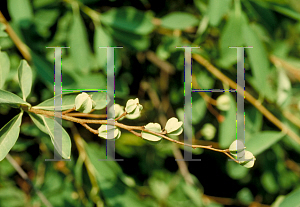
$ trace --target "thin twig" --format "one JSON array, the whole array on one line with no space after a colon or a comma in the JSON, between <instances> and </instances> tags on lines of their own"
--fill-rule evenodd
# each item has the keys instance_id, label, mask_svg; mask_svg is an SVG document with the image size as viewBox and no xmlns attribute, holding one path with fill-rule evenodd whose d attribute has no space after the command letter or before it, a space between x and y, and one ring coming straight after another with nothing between
<instances>
[{"instance_id":1,"label":"thin twig","mask_svg":"<svg viewBox=\"0 0 300 207\"><path fill-rule=\"evenodd\" d=\"M123 117L127 115L127 114L126 110L125 112L115 119L115 121L116 121Z\"/></svg>"},{"instance_id":2,"label":"thin twig","mask_svg":"<svg viewBox=\"0 0 300 207\"><path fill-rule=\"evenodd\" d=\"M299 82L300 80L300 69L295 67L289 63L273 55L270 55L269 58L272 63L277 66L281 66L285 69L290 73L291 73L293 78L296 78Z\"/></svg>"},{"instance_id":3,"label":"thin twig","mask_svg":"<svg viewBox=\"0 0 300 207\"><path fill-rule=\"evenodd\" d=\"M53 207L52 205L47 199L41 191L36 187L33 184L26 173L25 172L12 157L10 154L7 154L6 157L7 159L18 173L36 192L36 193L39 197L45 206L46 205L48 207Z\"/></svg>"},{"instance_id":4,"label":"thin twig","mask_svg":"<svg viewBox=\"0 0 300 207\"><path fill-rule=\"evenodd\" d=\"M85 123L81 123L82 127L83 126L91 132L98 135L98 131L92 128L86 124Z\"/></svg>"},{"instance_id":5,"label":"thin twig","mask_svg":"<svg viewBox=\"0 0 300 207\"><path fill-rule=\"evenodd\" d=\"M31 57L29 49L22 41L17 35L9 24L4 16L0 10L0 22L2 22L6 27L6 31L19 50L23 57L29 62L31 61Z\"/></svg>"},{"instance_id":6,"label":"thin twig","mask_svg":"<svg viewBox=\"0 0 300 207\"><path fill-rule=\"evenodd\" d=\"M72 108L67 110L66 110L62 112L62 115L64 115L75 110L75 107Z\"/></svg>"},{"instance_id":7,"label":"thin twig","mask_svg":"<svg viewBox=\"0 0 300 207\"><path fill-rule=\"evenodd\" d=\"M102 119L106 119L107 117L107 115L105 114L94 114L78 113L70 113L66 114L66 115L74 117L80 117L93 118Z\"/></svg>"},{"instance_id":8,"label":"thin twig","mask_svg":"<svg viewBox=\"0 0 300 207\"><path fill-rule=\"evenodd\" d=\"M189 144L172 139L166 136L161 133L155 132L147 129L146 130L144 126L131 126L120 123L115 121L116 122L109 122L106 120L97 120L81 119L73 117L71 117L67 115L62 115L62 119L63 119L77 123L82 124L89 124L87 123L96 124L105 124L114 125L120 128L122 128L130 132L134 130L144 131L158 136L163 138L169 141L182 145L192 147L193 149L198 148L208 149L214 151L225 153L226 151L227 150L216 149L211 146L197 145ZM33 107L28 110L28 111L33 113L40 114L53 117L56 115L53 111L47 111L39 109L36 109Z\"/></svg>"}]
</instances>

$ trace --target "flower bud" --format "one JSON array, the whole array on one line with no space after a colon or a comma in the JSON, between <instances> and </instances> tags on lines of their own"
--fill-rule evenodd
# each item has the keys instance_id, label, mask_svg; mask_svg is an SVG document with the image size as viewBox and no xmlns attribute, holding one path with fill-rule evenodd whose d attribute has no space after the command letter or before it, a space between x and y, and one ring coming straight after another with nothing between
<instances>
[{"instance_id":1,"label":"flower bud","mask_svg":"<svg viewBox=\"0 0 300 207\"><path fill-rule=\"evenodd\" d=\"M96 102L92 100L91 96L84 92L76 96L75 103L75 110L84 113L90 113L92 109L96 107Z\"/></svg>"}]
</instances>

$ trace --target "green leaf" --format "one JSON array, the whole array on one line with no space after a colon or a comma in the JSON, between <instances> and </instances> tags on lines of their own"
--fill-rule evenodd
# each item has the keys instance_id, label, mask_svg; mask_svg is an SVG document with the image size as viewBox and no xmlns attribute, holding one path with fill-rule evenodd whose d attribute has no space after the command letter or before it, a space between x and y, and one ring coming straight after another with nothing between
<instances>
[{"instance_id":1,"label":"green leaf","mask_svg":"<svg viewBox=\"0 0 300 207\"><path fill-rule=\"evenodd\" d=\"M60 146L58 142L57 141L58 138L55 138L54 135L54 123L57 122L53 119L44 117L45 116L39 115L38 116L43 120L44 124L44 125L47 130L53 144L58 153L60 153L60 154L63 158L68 159L70 158L71 148L71 142L70 138L68 134L62 126L59 127L62 127L62 135L61 137L62 141ZM58 122L57 125L59 125Z\"/></svg>"},{"instance_id":2,"label":"green leaf","mask_svg":"<svg viewBox=\"0 0 300 207\"><path fill-rule=\"evenodd\" d=\"M20 97L10 92L0 89L0 104L9 104L9 106L13 107L18 108L23 104L29 106L30 108L30 104L21 99Z\"/></svg>"},{"instance_id":3,"label":"green leaf","mask_svg":"<svg viewBox=\"0 0 300 207\"><path fill-rule=\"evenodd\" d=\"M228 48L231 47L243 46L244 42L243 36L241 35L242 33L242 27L244 24L248 24L247 22L246 15L243 13L240 14L233 11L232 10L227 21L221 33L220 42L219 40L220 46L221 58L218 63L225 67L228 67L237 62L237 49L233 48ZM250 50L254 50L252 49L247 49ZM251 46L253 45L249 45L247 46Z\"/></svg>"},{"instance_id":4,"label":"green leaf","mask_svg":"<svg viewBox=\"0 0 300 207\"><path fill-rule=\"evenodd\" d=\"M166 28L173 29L180 29L182 30L186 28L191 27L198 25L199 21L200 20L193 15L189 13L185 12L173 12L169 14L168 14L161 18L161 26Z\"/></svg>"},{"instance_id":5,"label":"green leaf","mask_svg":"<svg viewBox=\"0 0 300 207\"><path fill-rule=\"evenodd\" d=\"M232 1L230 0L221 0L223 1L215 0L210 0L208 6L208 14L210 25L214 26L218 26L221 20L224 15L225 14L226 14L229 9L230 5Z\"/></svg>"},{"instance_id":6,"label":"green leaf","mask_svg":"<svg viewBox=\"0 0 300 207\"><path fill-rule=\"evenodd\" d=\"M148 12L144 12L140 11L133 7L123 7L119 8L113 8L106 12L101 15L101 21L102 23L118 29L121 30L140 35L144 35L148 34L152 32L154 28L154 26L152 23L152 15Z\"/></svg>"},{"instance_id":7,"label":"green leaf","mask_svg":"<svg viewBox=\"0 0 300 207\"><path fill-rule=\"evenodd\" d=\"M276 101L278 106L279 106L283 109L289 105L291 98L291 84L290 80L287 75L285 71L282 69L280 69L278 73L278 79L277 96L277 101Z\"/></svg>"},{"instance_id":8,"label":"green leaf","mask_svg":"<svg viewBox=\"0 0 300 207\"><path fill-rule=\"evenodd\" d=\"M69 33L68 43L70 47L69 51L72 58L75 64L77 70L82 72L83 73L89 71L91 64L91 57L92 53L91 52L88 40L88 37L84 23L79 13L75 13L73 16L73 22L71 27Z\"/></svg>"},{"instance_id":9,"label":"green leaf","mask_svg":"<svg viewBox=\"0 0 300 207\"><path fill-rule=\"evenodd\" d=\"M1 52L0 50L0 90L3 87L8 76L10 69L10 61L8 56L6 52Z\"/></svg>"},{"instance_id":10,"label":"green leaf","mask_svg":"<svg viewBox=\"0 0 300 207\"><path fill-rule=\"evenodd\" d=\"M150 45L150 40L148 36L144 35L139 35L135 34L125 31L120 30L115 28L108 28L108 31L112 34L115 39L119 41L126 46L134 49L140 51L146 50Z\"/></svg>"},{"instance_id":11,"label":"green leaf","mask_svg":"<svg viewBox=\"0 0 300 207\"><path fill-rule=\"evenodd\" d=\"M264 131L252 135L252 136L248 141L247 139L245 145L247 150L251 151L256 157L258 155L270 147L277 142L282 138L283 138L285 134L280 132L270 131Z\"/></svg>"},{"instance_id":12,"label":"green leaf","mask_svg":"<svg viewBox=\"0 0 300 207\"><path fill-rule=\"evenodd\" d=\"M9 185L9 186L2 187L0 190L0 194L1 206L14 207L26 206L26 196L25 192L18 188L14 186Z\"/></svg>"},{"instance_id":13,"label":"green leaf","mask_svg":"<svg viewBox=\"0 0 300 207\"><path fill-rule=\"evenodd\" d=\"M207 109L205 100L197 93L192 93L192 123L195 124L199 123L203 118Z\"/></svg>"},{"instance_id":14,"label":"green leaf","mask_svg":"<svg viewBox=\"0 0 300 207\"><path fill-rule=\"evenodd\" d=\"M0 37L6 37L9 35L5 32L6 26L6 25L0 22Z\"/></svg>"},{"instance_id":15,"label":"green leaf","mask_svg":"<svg viewBox=\"0 0 300 207\"><path fill-rule=\"evenodd\" d=\"M272 92L268 83L268 75L270 72L269 62L266 49L264 48L263 44L251 27L247 24L245 24L242 28L242 32L245 43L248 46L253 46L253 48L245 49L246 52L248 56L250 63L251 69L254 79L253 87L263 95L272 100L272 95L271 97Z\"/></svg>"},{"instance_id":16,"label":"green leaf","mask_svg":"<svg viewBox=\"0 0 300 207\"><path fill-rule=\"evenodd\" d=\"M284 7L279 5L272 5L271 8L277 12L287 16L296 20L300 21L300 16L299 12L297 12L289 8Z\"/></svg>"},{"instance_id":17,"label":"green leaf","mask_svg":"<svg viewBox=\"0 0 300 207\"><path fill-rule=\"evenodd\" d=\"M95 29L94 40L94 49L96 56L98 64L101 68L105 68L106 70L107 58L107 49L103 48L97 48L99 47L103 47L116 46L112 38L104 29L101 25L96 25Z\"/></svg>"},{"instance_id":18,"label":"green leaf","mask_svg":"<svg viewBox=\"0 0 300 207\"><path fill-rule=\"evenodd\" d=\"M147 132L142 131L142 138L143 138L150 141L160 141L161 139L161 137ZM161 126L157 123L150 123L146 125L145 128L146 129L156 132L160 133L161 131Z\"/></svg>"},{"instance_id":19,"label":"green leaf","mask_svg":"<svg viewBox=\"0 0 300 207\"><path fill-rule=\"evenodd\" d=\"M267 170L265 171L264 171L260 179L261 180L261 184L264 188L269 194L275 194L279 192L280 186L279 187L277 180L276 182L276 178L272 172L273 171Z\"/></svg>"},{"instance_id":20,"label":"green leaf","mask_svg":"<svg viewBox=\"0 0 300 207\"><path fill-rule=\"evenodd\" d=\"M31 92L32 82L32 72L31 68L28 64L26 60L21 60L20 64L18 68L18 74L19 84L23 94L23 100L26 101L26 99L30 93Z\"/></svg>"},{"instance_id":21,"label":"green leaf","mask_svg":"<svg viewBox=\"0 0 300 207\"><path fill-rule=\"evenodd\" d=\"M36 11L34 17L35 26L37 27L37 31L43 36L45 37L49 37L51 35L51 31L50 27L54 25L58 18L60 14L59 10L53 9L40 9Z\"/></svg>"},{"instance_id":22,"label":"green leaf","mask_svg":"<svg viewBox=\"0 0 300 207\"><path fill-rule=\"evenodd\" d=\"M250 205L250 204L254 199L252 193L249 188L246 188L246 187L242 189L237 193L237 197L239 201L245 205Z\"/></svg>"},{"instance_id":23,"label":"green leaf","mask_svg":"<svg viewBox=\"0 0 300 207\"><path fill-rule=\"evenodd\" d=\"M230 98L230 109L227 111L225 111L221 114L225 116L225 120L219 124L219 143L221 148L227 148L236 138L236 103L232 96L233 95L228 94L228 95Z\"/></svg>"},{"instance_id":24,"label":"green leaf","mask_svg":"<svg viewBox=\"0 0 300 207\"><path fill-rule=\"evenodd\" d=\"M47 129L46 129L43 121L40 116L34 113L30 113L30 112L28 113L30 117L36 126L43 132L47 134L48 134L48 133Z\"/></svg>"},{"instance_id":25,"label":"green leaf","mask_svg":"<svg viewBox=\"0 0 300 207\"><path fill-rule=\"evenodd\" d=\"M76 96L81 92L73 92L69 93L66 93L62 94L62 110L65 110L70 109L75 106L75 102ZM102 109L106 107L106 92L88 92L89 95L93 95L92 98L96 103L96 105L95 109ZM54 97L53 97L33 107L33 108L38 109L50 110L53 111L55 107L54 106ZM56 98L60 99L59 95L58 97L57 95Z\"/></svg>"},{"instance_id":26,"label":"green leaf","mask_svg":"<svg viewBox=\"0 0 300 207\"><path fill-rule=\"evenodd\" d=\"M233 179L239 180L245 178L248 174L249 176L248 171L249 173L249 168L246 168L240 165L239 165L233 161L231 160L226 163L226 168L229 176Z\"/></svg>"},{"instance_id":27,"label":"green leaf","mask_svg":"<svg viewBox=\"0 0 300 207\"><path fill-rule=\"evenodd\" d=\"M12 20L17 22L20 23L20 21L25 20L29 20L33 18L33 13L31 5L29 0L25 0L21 1L17 0L8 0L8 5L9 14Z\"/></svg>"},{"instance_id":28,"label":"green leaf","mask_svg":"<svg viewBox=\"0 0 300 207\"><path fill-rule=\"evenodd\" d=\"M4 126L0 129L0 161L4 159L16 142L19 136L20 128L23 112L21 112L21 113L17 115L12 119Z\"/></svg>"},{"instance_id":29,"label":"green leaf","mask_svg":"<svg viewBox=\"0 0 300 207\"><path fill-rule=\"evenodd\" d=\"M100 147L99 144L93 143L86 144L84 141L84 146L91 163L94 168L95 175L103 196L107 202L107 206L120 206L122 204L126 204L126 206L140 206L142 201L144 206L150 206L144 203L147 203L145 199L141 200L135 190L127 186L122 182L124 174L121 168L116 161L112 161L106 162L98 160L106 158L106 151L105 147Z\"/></svg>"},{"instance_id":30,"label":"green leaf","mask_svg":"<svg viewBox=\"0 0 300 207\"><path fill-rule=\"evenodd\" d=\"M288 194L279 205L279 207L299 207L300 199L300 188L297 189Z\"/></svg>"}]
</instances>

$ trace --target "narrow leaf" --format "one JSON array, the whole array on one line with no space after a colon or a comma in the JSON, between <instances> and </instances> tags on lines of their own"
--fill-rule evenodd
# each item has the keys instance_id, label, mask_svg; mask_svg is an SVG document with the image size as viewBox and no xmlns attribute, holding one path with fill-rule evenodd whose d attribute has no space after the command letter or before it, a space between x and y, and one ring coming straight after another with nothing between
<instances>
[{"instance_id":1,"label":"narrow leaf","mask_svg":"<svg viewBox=\"0 0 300 207\"><path fill-rule=\"evenodd\" d=\"M143 35L149 34L154 28L154 26L152 22L152 17L150 13L148 12L144 12L140 11L133 7L120 7L122 8L117 8L111 9L101 15L101 19L102 23L121 30L129 32L134 34Z\"/></svg>"},{"instance_id":2,"label":"narrow leaf","mask_svg":"<svg viewBox=\"0 0 300 207\"><path fill-rule=\"evenodd\" d=\"M111 36L103 29L101 25L96 25L95 29L94 42L94 49L96 56L98 64L101 68L105 68L106 70L107 56L107 49L103 48L98 48L100 47L117 46L113 44L115 43L114 42Z\"/></svg>"},{"instance_id":3,"label":"narrow leaf","mask_svg":"<svg viewBox=\"0 0 300 207\"><path fill-rule=\"evenodd\" d=\"M29 106L31 105L20 98L20 97L10 92L3 90L0 89L0 105L1 103L5 104L9 104L9 106L17 108L19 108L21 104L23 104Z\"/></svg>"},{"instance_id":4,"label":"narrow leaf","mask_svg":"<svg viewBox=\"0 0 300 207\"><path fill-rule=\"evenodd\" d=\"M168 14L161 19L161 26L166 28L173 29L184 29L186 28L195 26L199 24L199 19L198 19L193 15L189 13L185 12L174 12L169 14Z\"/></svg>"},{"instance_id":5,"label":"narrow leaf","mask_svg":"<svg viewBox=\"0 0 300 207\"><path fill-rule=\"evenodd\" d=\"M69 136L62 126L59 127L62 127L62 136L60 137L54 137L55 132L54 129L54 123L57 122L53 119L44 117L45 116L39 115L38 116L43 120L44 124L44 125L47 130L53 144L58 153L60 153L60 154L63 158L68 159L70 158L71 148L71 141ZM61 146L59 142L58 144L58 139L61 139Z\"/></svg>"},{"instance_id":6,"label":"narrow leaf","mask_svg":"<svg viewBox=\"0 0 300 207\"><path fill-rule=\"evenodd\" d=\"M25 20L29 20L33 18L33 13L31 5L29 0L25 0L21 1L17 0L8 0L8 4L7 4L10 16L12 20L17 22L20 23L20 21Z\"/></svg>"},{"instance_id":7,"label":"narrow leaf","mask_svg":"<svg viewBox=\"0 0 300 207\"><path fill-rule=\"evenodd\" d=\"M230 109L227 111L225 111L221 114L225 116L225 120L219 125L219 143L221 148L227 148L236 138L236 103L233 98L232 95L228 95L230 98Z\"/></svg>"},{"instance_id":8,"label":"narrow leaf","mask_svg":"<svg viewBox=\"0 0 300 207\"><path fill-rule=\"evenodd\" d=\"M233 48L228 48L231 47L243 46L244 43L243 36L241 36L242 30L242 25L248 24L247 21L246 16L244 13L240 14L238 14L233 11L232 11L229 16L228 20L222 30L220 40L220 46L221 58L218 63L225 67L228 67L237 62L237 50ZM249 45L247 46L251 46L253 45ZM250 50L252 49L247 49Z\"/></svg>"},{"instance_id":9,"label":"narrow leaf","mask_svg":"<svg viewBox=\"0 0 300 207\"><path fill-rule=\"evenodd\" d=\"M23 100L26 101L26 99L30 93L32 85L32 72L31 68L28 64L26 60L21 60L20 64L18 68L18 74L19 84L23 94Z\"/></svg>"},{"instance_id":10,"label":"narrow leaf","mask_svg":"<svg viewBox=\"0 0 300 207\"><path fill-rule=\"evenodd\" d=\"M229 9L231 2L231 0L221 0L223 1L215 0L210 0L208 6L208 14L210 25L214 26L218 26L222 18L226 13Z\"/></svg>"},{"instance_id":11,"label":"narrow leaf","mask_svg":"<svg viewBox=\"0 0 300 207\"><path fill-rule=\"evenodd\" d=\"M0 90L3 87L8 76L10 69L10 63L9 58L6 52L1 52L0 50Z\"/></svg>"},{"instance_id":12,"label":"narrow leaf","mask_svg":"<svg viewBox=\"0 0 300 207\"><path fill-rule=\"evenodd\" d=\"M288 194L279 205L279 207L299 207L300 199L300 188L297 189Z\"/></svg>"},{"instance_id":13,"label":"narrow leaf","mask_svg":"<svg viewBox=\"0 0 300 207\"><path fill-rule=\"evenodd\" d=\"M268 77L267 77L270 72L269 62L267 52L263 45L263 44L251 27L247 24L246 24L242 26L242 32L245 43L248 46L253 46L253 48L245 50L248 55L248 57L250 61L251 69L254 79L253 87L262 94L266 96L270 99L272 100L272 96L267 94L272 94L272 92L270 88L270 84L268 84L267 79L268 81ZM260 90L263 88L265 90Z\"/></svg>"},{"instance_id":14,"label":"narrow leaf","mask_svg":"<svg viewBox=\"0 0 300 207\"><path fill-rule=\"evenodd\" d=\"M88 40L88 37L84 23L80 15L75 13L73 17L73 22L69 32L69 36L68 40L69 40L68 44L70 45L70 54L78 70L84 73L84 72L89 71L91 64L91 52Z\"/></svg>"},{"instance_id":15,"label":"narrow leaf","mask_svg":"<svg viewBox=\"0 0 300 207\"><path fill-rule=\"evenodd\" d=\"M0 161L2 161L9 152L11 149L15 144L19 136L20 128L23 112L21 112L21 113L17 115L12 119L3 127L0 130Z\"/></svg>"}]
</instances>

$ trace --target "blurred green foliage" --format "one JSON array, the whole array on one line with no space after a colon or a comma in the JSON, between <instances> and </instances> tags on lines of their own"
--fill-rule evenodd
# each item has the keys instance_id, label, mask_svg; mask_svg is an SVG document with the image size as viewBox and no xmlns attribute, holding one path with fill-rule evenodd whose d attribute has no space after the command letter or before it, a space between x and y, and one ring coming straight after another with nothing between
<instances>
[{"instance_id":1,"label":"blurred green foliage","mask_svg":"<svg viewBox=\"0 0 300 207\"><path fill-rule=\"evenodd\" d=\"M33 70L32 90L28 97L28 85L19 85L17 69L23 57L11 36L6 34L6 25L0 22L0 88L26 98L32 106L54 97L53 50L45 47L67 46L72 48L62 50L62 89L106 89L106 50L97 47L123 46L123 49L115 49L115 91L116 103L124 105L129 98L138 98L144 107L141 117L137 120L127 120L123 122L130 125L145 125L150 122L160 122L163 126L168 118L175 116L183 122L184 86L184 52L175 46L201 46L192 53L202 55L232 80L236 81L236 50L227 48L234 46L254 46L245 50L245 71L246 89L283 123L300 136L300 114L300 9L298 0L249 0L224 0L164 1L152 2L145 0L135 1L59 0L7 0L0 3L1 11L16 34L28 48L32 59L29 63ZM126 159L122 162L102 162L97 159L105 159L105 148L106 142L79 125L63 121L64 128L71 138L71 162L44 162L53 156L53 145L48 135L36 128L28 116L23 116L18 140L9 140L13 147L10 153L28 175L34 186L42 192L53 206L112 206L116 207L153 206L203 206L207 207L228 206L247 206L256 202L277 207L298 207L300 202L300 146L292 138L281 132L250 103L245 100L245 128L246 146L257 158L254 168L248 169L227 160L223 154L199 149L193 151L193 158L202 158L201 162L188 162L191 181L187 182L189 175L182 176L174 157L179 149L182 153L184 148L164 140L154 146L128 132L123 132L116 144L116 157ZM224 111L214 110L225 119L221 121L207 108L207 102L197 93L193 93L193 132L195 140L200 144L217 146L225 150L235 139L235 94L230 93L230 110ZM44 206L34 189L20 177L5 158L0 164L0 206ZM201 89L228 88L228 84L217 79L194 59L193 64L193 75ZM1 102L0 109L0 125L18 131L19 118L18 109L8 107ZM217 130L215 137L208 141L201 136L201 129L205 123L211 123ZM17 107L25 101L5 92L16 104L12 107ZM216 99L221 93L206 93L211 98ZM74 140L77 136L82 145L78 146ZM40 106L53 106L44 102ZM25 74L23 82L29 81ZM175 139L183 140L182 135Z\"/></svg>"}]
</instances>

